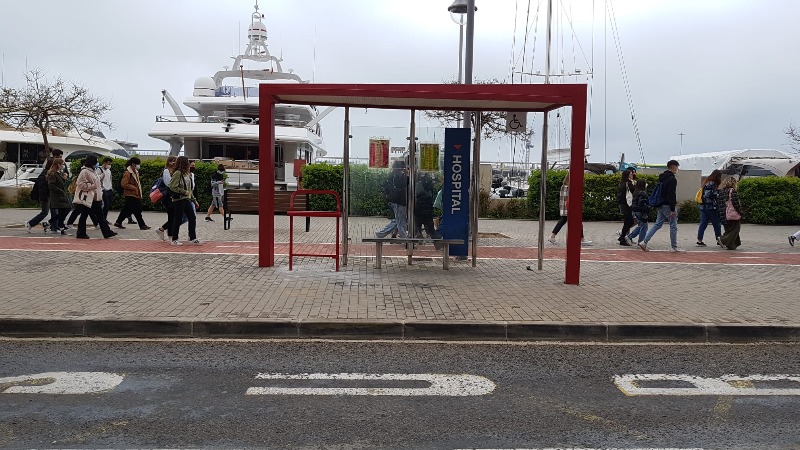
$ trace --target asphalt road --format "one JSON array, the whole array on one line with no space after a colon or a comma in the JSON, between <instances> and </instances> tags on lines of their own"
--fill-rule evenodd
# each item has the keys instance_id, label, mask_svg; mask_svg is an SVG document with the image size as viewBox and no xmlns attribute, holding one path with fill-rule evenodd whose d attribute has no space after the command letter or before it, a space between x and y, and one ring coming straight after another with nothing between
<instances>
[{"instance_id":1,"label":"asphalt road","mask_svg":"<svg viewBox=\"0 0 800 450\"><path fill-rule=\"evenodd\" d=\"M0 340L0 448L318 448L341 449L402 448L774 448L800 448L800 395L800 379L786 376L800 374L800 346L784 344L754 345L581 345L348 342L220 341ZM695 377L625 383L617 375L671 374ZM773 380L759 380L756 375L781 375ZM735 381L723 377L735 373Z\"/></svg>"}]
</instances>

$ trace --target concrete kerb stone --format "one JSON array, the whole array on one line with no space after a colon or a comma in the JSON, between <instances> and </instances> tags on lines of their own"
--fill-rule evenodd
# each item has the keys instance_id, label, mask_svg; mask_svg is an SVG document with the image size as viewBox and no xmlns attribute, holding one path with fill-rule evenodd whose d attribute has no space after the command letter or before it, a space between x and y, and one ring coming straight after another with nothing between
<instances>
[{"instance_id":1,"label":"concrete kerb stone","mask_svg":"<svg viewBox=\"0 0 800 450\"><path fill-rule=\"evenodd\" d=\"M45 337L62 338L85 337L112 338L301 339L427 340L532 342L543 341L606 342L611 343L638 342L725 343L787 342L800 342L800 325L697 324L647 323L575 323L443 321L359 320L355 319L331 320L264 319L252 320L211 320L159 319L123 320L111 318L71 319L25 318L2 318L0 322L0 336L16 338L36 338Z\"/></svg>"}]
</instances>

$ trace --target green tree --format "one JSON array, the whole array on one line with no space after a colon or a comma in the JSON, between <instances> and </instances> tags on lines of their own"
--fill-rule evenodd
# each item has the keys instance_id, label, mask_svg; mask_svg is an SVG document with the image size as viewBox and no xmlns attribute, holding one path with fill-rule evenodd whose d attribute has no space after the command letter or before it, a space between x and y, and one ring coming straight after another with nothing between
<instances>
[{"instance_id":1,"label":"green tree","mask_svg":"<svg viewBox=\"0 0 800 450\"><path fill-rule=\"evenodd\" d=\"M50 80L46 79L41 69L33 69L25 73L26 87L19 89L4 87L0 91L0 120L17 130L34 129L41 133L45 149L49 153L48 133L53 129L65 131L74 130L87 140L91 139L91 135L84 133L88 130L97 130L102 126L113 129L113 125L105 116L111 109L110 104L102 99L91 95L86 88L76 83L66 82L60 77Z\"/></svg>"}]
</instances>

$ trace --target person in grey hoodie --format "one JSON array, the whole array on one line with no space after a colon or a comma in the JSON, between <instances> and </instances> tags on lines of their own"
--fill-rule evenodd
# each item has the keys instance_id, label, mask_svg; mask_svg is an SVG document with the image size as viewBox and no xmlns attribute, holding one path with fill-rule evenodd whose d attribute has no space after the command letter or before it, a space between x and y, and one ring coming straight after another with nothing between
<instances>
[{"instance_id":1,"label":"person in grey hoodie","mask_svg":"<svg viewBox=\"0 0 800 450\"><path fill-rule=\"evenodd\" d=\"M648 232L644 240L638 244L643 251L649 251L648 243L654 234L660 229L664 222L669 221L671 252L680 252L685 251L677 246L677 235L678 229L677 224L676 197L677 181L675 174L678 172L679 162L675 160L670 160L667 164L667 170L659 176L659 182L661 185L661 199L655 206L658 212L657 219L653 226Z\"/></svg>"}]
</instances>

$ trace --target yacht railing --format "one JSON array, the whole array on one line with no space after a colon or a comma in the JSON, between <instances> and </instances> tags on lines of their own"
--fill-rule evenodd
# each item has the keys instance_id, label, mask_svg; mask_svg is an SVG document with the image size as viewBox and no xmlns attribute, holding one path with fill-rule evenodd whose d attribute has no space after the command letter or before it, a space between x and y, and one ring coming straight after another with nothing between
<instances>
[{"instance_id":1,"label":"yacht railing","mask_svg":"<svg viewBox=\"0 0 800 450\"><path fill-rule=\"evenodd\" d=\"M194 123L226 123L250 125L259 125L259 118L228 116L185 116L163 115L158 115L155 122L174 122L187 121ZM307 122L298 120L275 118L275 123L279 126L286 126L300 128L304 128Z\"/></svg>"}]
</instances>

